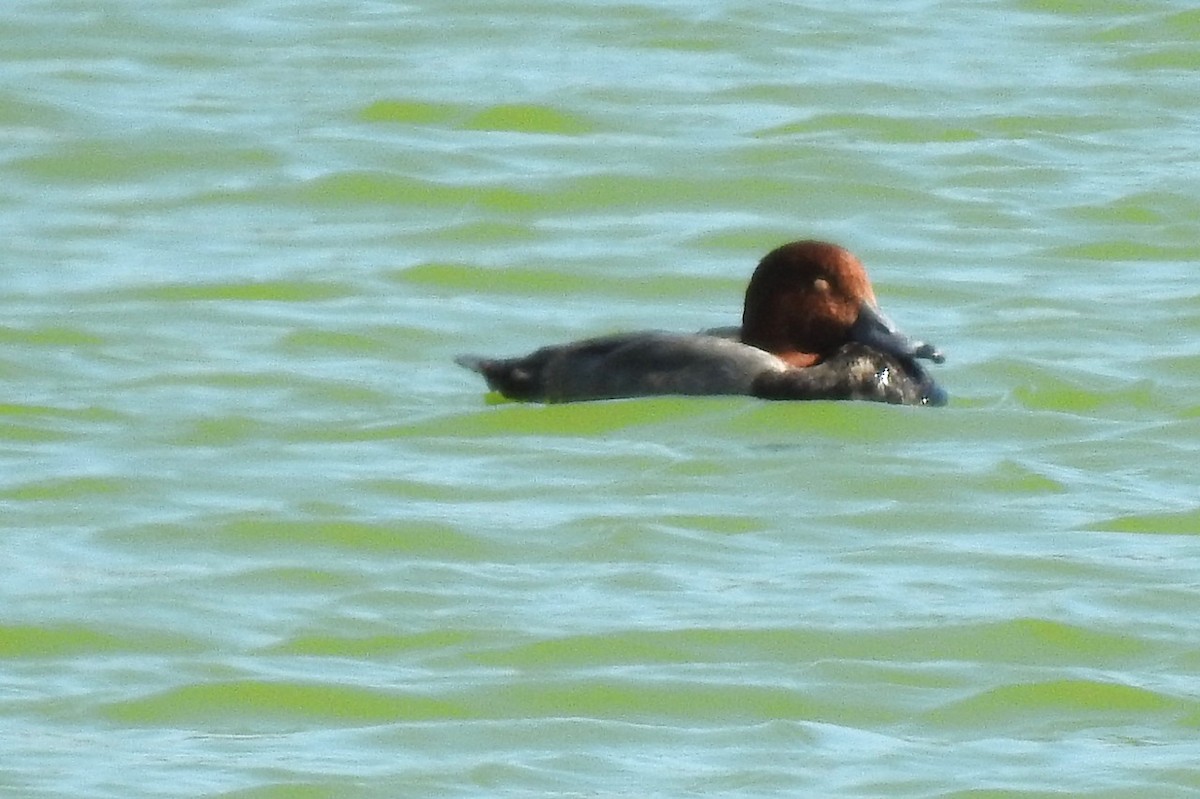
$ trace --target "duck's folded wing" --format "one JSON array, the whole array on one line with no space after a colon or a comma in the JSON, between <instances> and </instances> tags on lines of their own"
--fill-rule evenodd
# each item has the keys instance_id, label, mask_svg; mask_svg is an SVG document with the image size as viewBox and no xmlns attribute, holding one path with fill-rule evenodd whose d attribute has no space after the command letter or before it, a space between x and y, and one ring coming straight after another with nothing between
<instances>
[{"instance_id":1,"label":"duck's folded wing","mask_svg":"<svg viewBox=\"0 0 1200 799\"><path fill-rule=\"evenodd\" d=\"M540 349L522 358L496 359L462 356L457 362L483 375L492 389L516 400L558 402L660 395L723 395L752 393L755 381L765 372L788 370L787 365L769 353L725 338L705 335L677 335L652 331L608 336Z\"/></svg>"}]
</instances>

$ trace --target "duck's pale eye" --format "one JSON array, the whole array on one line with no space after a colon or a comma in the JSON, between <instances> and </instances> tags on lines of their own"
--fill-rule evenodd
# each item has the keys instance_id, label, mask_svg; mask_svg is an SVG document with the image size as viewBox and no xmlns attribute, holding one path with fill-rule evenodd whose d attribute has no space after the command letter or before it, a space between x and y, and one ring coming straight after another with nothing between
<instances>
[{"instance_id":1,"label":"duck's pale eye","mask_svg":"<svg viewBox=\"0 0 1200 799\"><path fill-rule=\"evenodd\" d=\"M830 284L825 278L816 278L813 282L813 289L824 294L830 290Z\"/></svg>"}]
</instances>

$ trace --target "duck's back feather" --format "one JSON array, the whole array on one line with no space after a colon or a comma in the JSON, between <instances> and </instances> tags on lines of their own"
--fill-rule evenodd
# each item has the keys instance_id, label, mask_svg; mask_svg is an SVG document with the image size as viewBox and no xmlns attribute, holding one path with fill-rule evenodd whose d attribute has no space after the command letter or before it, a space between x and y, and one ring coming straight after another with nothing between
<instances>
[{"instance_id":1,"label":"duck's back feather","mask_svg":"<svg viewBox=\"0 0 1200 799\"><path fill-rule=\"evenodd\" d=\"M562 345L544 347L524 357L504 359L460 355L456 362L483 375L490 388L512 399L527 401L562 402L661 395L749 395L776 400L857 399L903 404L945 404L945 395L912 359L902 359L856 344L848 344L823 364L798 370L770 353L717 334L678 335L659 332L637 332L600 337Z\"/></svg>"}]
</instances>

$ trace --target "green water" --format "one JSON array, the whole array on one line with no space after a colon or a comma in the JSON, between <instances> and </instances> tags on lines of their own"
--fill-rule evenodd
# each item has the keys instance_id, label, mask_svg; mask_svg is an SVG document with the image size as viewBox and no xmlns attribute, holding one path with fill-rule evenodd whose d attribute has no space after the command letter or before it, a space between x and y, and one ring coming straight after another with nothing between
<instances>
[{"instance_id":1,"label":"green water","mask_svg":"<svg viewBox=\"0 0 1200 799\"><path fill-rule=\"evenodd\" d=\"M1199 12L1182 2L671 3L81 2L14 0L0 24L0 735L0 794L16 797L409 797L447 796L1200 797L1200 622L1196 621L1200 448ZM669 398L547 407L499 403L450 359L460 352L511 354L570 338L645 327L684 330L737 323L741 290L759 255L801 236L832 238L863 256L885 311L949 356L935 374L952 398L946 409Z\"/></svg>"}]
</instances>

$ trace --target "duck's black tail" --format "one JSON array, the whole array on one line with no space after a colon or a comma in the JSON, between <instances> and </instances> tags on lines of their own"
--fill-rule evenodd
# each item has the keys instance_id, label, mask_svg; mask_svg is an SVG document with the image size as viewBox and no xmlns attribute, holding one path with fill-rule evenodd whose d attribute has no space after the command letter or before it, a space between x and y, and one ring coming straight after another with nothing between
<instances>
[{"instance_id":1,"label":"duck's black tail","mask_svg":"<svg viewBox=\"0 0 1200 799\"><path fill-rule=\"evenodd\" d=\"M455 363L465 368L486 376L486 366L491 360L480 356L463 354L465 355L459 355L454 358Z\"/></svg>"},{"instance_id":2,"label":"duck's black tail","mask_svg":"<svg viewBox=\"0 0 1200 799\"><path fill-rule=\"evenodd\" d=\"M489 388L511 399L522 400L536 400L538 392L537 381L534 374L526 367L526 359L521 358L507 359L497 359L471 355L461 355L454 358L456 363L483 376Z\"/></svg>"}]
</instances>

